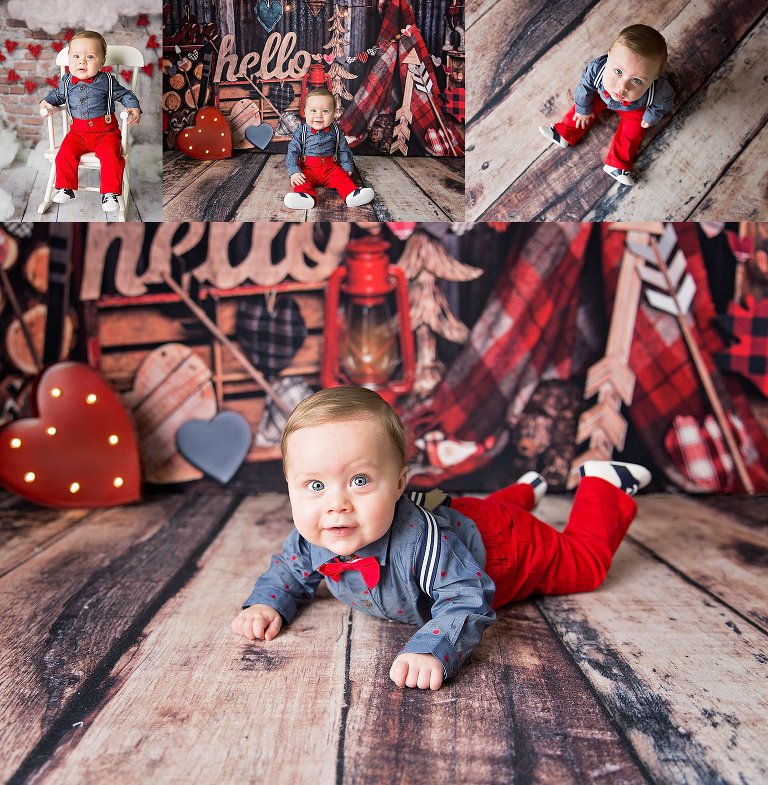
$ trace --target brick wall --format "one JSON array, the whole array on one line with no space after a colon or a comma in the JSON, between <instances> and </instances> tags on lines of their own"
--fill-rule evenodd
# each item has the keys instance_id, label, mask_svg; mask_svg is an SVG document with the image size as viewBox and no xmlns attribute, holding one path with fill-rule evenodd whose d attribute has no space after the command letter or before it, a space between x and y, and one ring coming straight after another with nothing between
<instances>
[{"instance_id":1,"label":"brick wall","mask_svg":"<svg viewBox=\"0 0 768 785\"><path fill-rule=\"evenodd\" d=\"M0 3L0 52L5 58L0 64L0 102L6 121L15 128L20 141L35 144L41 137L44 122L39 115L38 104L52 87L45 80L58 76L59 70L55 64L56 52L52 47L53 42L63 40L64 31L53 36L39 30L29 30L23 21L8 18L4 3ZM136 27L136 17L121 18L119 28L104 34L108 44L132 45L142 51L146 63L154 63L153 76L139 73L136 92L143 110L141 124L133 129L133 139L137 142L158 142L161 122L160 105L161 78L155 52L144 47L149 29L161 40L161 24L159 16L151 16L149 28ZM41 48L37 59L28 48L30 44L39 44ZM7 52L6 39L19 44L12 53ZM12 70L20 77L18 81L8 82ZM26 82L36 83L31 93L27 88Z\"/></svg>"}]
</instances>

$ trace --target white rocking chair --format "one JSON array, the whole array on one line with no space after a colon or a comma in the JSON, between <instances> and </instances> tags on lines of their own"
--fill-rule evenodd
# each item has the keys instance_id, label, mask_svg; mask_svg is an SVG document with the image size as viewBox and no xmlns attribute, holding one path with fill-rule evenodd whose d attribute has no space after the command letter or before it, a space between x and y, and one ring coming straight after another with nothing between
<instances>
[{"instance_id":1,"label":"white rocking chair","mask_svg":"<svg viewBox=\"0 0 768 785\"><path fill-rule=\"evenodd\" d=\"M128 46L108 46L105 65L112 66L113 72L119 70L121 66L132 69L132 75L129 87L135 93L139 69L144 65L143 55L138 49ZM118 195L118 220L124 223L130 196L129 170L128 157L131 142L128 121L129 113L121 110L120 114L121 148L122 154L126 161L122 184L122 194ZM57 143L55 138L53 112L46 117L48 127L49 147L44 153L45 159L51 162L51 169L43 202L39 206L37 212L42 215L52 204L55 179L55 159L60 147L61 142ZM84 168L100 170L100 162L94 153L85 153L80 160L80 167ZM68 64L68 48L64 48L57 56L56 61L62 77ZM62 113L62 139L68 133L71 122L69 113L64 105ZM100 187L80 187L80 190L100 192Z\"/></svg>"}]
</instances>

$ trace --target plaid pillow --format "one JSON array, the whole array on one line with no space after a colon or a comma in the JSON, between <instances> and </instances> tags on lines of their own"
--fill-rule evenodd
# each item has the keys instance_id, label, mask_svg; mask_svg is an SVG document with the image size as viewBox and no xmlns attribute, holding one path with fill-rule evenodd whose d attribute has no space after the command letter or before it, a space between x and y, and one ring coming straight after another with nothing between
<instances>
[{"instance_id":1,"label":"plaid pillow","mask_svg":"<svg viewBox=\"0 0 768 785\"><path fill-rule=\"evenodd\" d=\"M236 324L236 336L243 350L254 365L268 377L273 376L288 366L306 338L307 329L298 305L292 297L282 297L278 299L271 314L263 296L241 300L238 305Z\"/></svg>"},{"instance_id":2,"label":"plaid pillow","mask_svg":"<svg viewBox=\"0 0 768 785\"><path fill-rule=\"evenodd\" d=\"M735 478L734 464L721 430L713 415L706 416L702 428L693 416L681 415L675 417L672 424L665 437L665 446L674 463L689 481L702 491L716 492L732 490ZM734 414L728 415L744 459L748 464L755 459L754 448L741 420Z\"/></svg>"}]
</instances>

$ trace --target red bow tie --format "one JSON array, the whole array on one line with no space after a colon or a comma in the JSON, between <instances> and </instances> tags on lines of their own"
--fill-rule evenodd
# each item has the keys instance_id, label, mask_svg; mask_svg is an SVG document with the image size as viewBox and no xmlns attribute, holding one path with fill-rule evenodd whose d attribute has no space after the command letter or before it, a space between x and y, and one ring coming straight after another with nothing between
<instances>
[{"instance_id":1,"label":"red bow tie","mask_svg":"<svg viewBox=\"0 0 768 785\"><path fill-rule=\"evenodd\" d=\"M79 82L92 83L96 77L92 77L85 79L80 79L76 77L72 76L72 84L73 86L79 83Z\"/></svg>"},{"instance_id":2,"label":"red bow tie","mask_svg":"<svg viewBox=\"0 0 768 785\"><path fill-rule=\"evenodd\" d=\"M318 129L312 128L311 130L313 134L316 134L322 132L330 132L330 127L328 128Z\"/></svg>"},{"instance_id":3,"label":"red bow tie","mask_svg":"<svg viewBox=\"0 0 768 785\"><path fill-rule=\"evenodd\" d=\"M339 582L341 573L347 570L355 570L360 572L368 588L371 589L379 582L380 576L380 567L376 558L371 556L348 562L342 562L337 558L319 567L318 570L321 574L331 578L334 582Z\"/></svg>"}]
</instances>

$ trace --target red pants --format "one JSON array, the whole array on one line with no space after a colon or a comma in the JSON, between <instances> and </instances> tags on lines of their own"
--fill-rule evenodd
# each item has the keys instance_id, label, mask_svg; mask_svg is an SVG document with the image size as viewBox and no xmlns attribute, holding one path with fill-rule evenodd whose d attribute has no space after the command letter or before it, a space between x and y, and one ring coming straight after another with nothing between
<instances>
[{"instance_id":1,"label":"red pants","mask_svg":"<svg viewBox=\"0 0 768 785\"><path fill-rule=\"evenodd\" d=\"M305 182L301 185L294 186L294 192L308 194L315 198L317 185L334 188L343 200L357 188L353 180L331 156L325 157L307 156L305 160L300 161L301 172L306 176Z\"/></svg>"},{"instance_id":2,"label":"red pants","mask_svg":"<svg viewBox=\"0 0 768 785\"><path fill-rule=\"evenodd\" d=\"M94 152L101 164L100 179L100 192L121 194L125 161L121 152L121 134L114 114L111 123L106 123L103 116L91 120L73 119L71 128L65 137L55 160L56 172L55 186L59 189L68 188L76 191L78 187L78 167L81 156L88 152Z\"/></svg>"},{"instance_id":3,"label":"red pants","mask_svg":"<svg viewBox=\"0 0 768 785\"><path fill-rule=\"evenodd\" d=\"M533 489L527 484L511 485L483 499L463 497L452 500L451 507L475 521L487 551L486 572L496 584L494 608L538 594L552 595L591 591L598 587L604 580L615 553L636 513L637 505L633 498L601 478L585 477L579 484L566 528L562 533L534 517L529 511L534 505Z\"/></svg>"},{"instance_id":4,"label":"red pants","mask_svg":"<svg viewBox=\"0 0 768 785\"><path fill-rule=\"evenodd\" d=\"M619 117L619 124L614 136L608 153L605 160L606 164L615 168L632 171L638 151L646 130L640 126L645 109L626 111L616 111ZM572 144L578 142L587 130L591 127L598 115L606 109L606 105L596 93L594 98L593 115L586 128L577 128L574 123L575 104L560 123L555 124L555 128L562 138Z\"/></svg>"}]
</instances>

